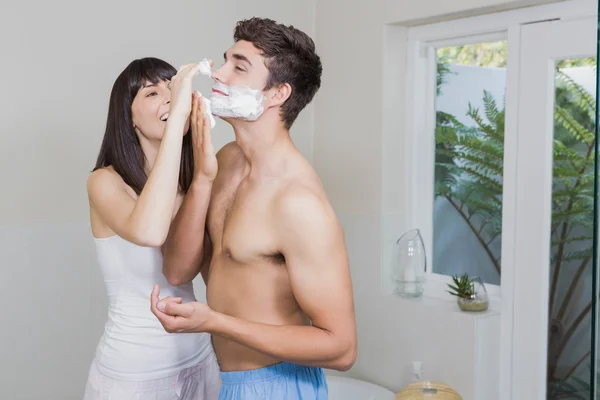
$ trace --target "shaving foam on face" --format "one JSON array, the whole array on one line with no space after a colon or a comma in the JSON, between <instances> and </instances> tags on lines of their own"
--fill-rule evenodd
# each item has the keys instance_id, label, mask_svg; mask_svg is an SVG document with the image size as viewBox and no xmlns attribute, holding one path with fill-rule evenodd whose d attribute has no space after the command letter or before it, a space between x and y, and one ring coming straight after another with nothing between
<instances>
[{"instance_id":1,"label":"shaving foam on face","mask_svg":"<svg viewBox=\"0 0 600 400\"><path fill-rule=\"evenodd\" d=\"M265 98L261 91L252 89L247 87L229 86L223 84L217 81L213 87L213 92L211 93L212 113L217 116L228 118L238 118L250 121L256 121L264 111L264 104Z\"/></svg>"}]
</instances>

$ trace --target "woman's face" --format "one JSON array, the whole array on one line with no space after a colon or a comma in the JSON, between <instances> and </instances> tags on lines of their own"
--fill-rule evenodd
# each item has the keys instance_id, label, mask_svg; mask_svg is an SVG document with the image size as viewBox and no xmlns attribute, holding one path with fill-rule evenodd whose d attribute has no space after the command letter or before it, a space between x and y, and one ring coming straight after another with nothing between
<instances>
[{"instance_id":1,"label":"woman's face","mask_svg":"<svg viewBox=\"0 0 600 400\"><path fill-rule=\"evenodd\" d=\"M160 81L156 84L147 81L136 95L132 103L132 120L137 134L143 136L149 140L161 140L163 136L169 114L170 102L170 89L167 87L168 81Z\"/></svg>"}]
</instances>

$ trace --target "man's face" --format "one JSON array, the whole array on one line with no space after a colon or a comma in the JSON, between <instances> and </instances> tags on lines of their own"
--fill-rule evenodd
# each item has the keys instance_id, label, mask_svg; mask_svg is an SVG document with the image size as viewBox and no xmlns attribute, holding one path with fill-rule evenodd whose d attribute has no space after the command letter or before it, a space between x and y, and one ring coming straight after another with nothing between
<instances>
[{"instance_id":1,"label":"man's face","mask_svg":"<svg viewBox=\"0 0 600 400\"><path fill-rule=\"evenodd\" d=\"M265 65L264 58L260 51L251 43L246 41L237 41L224 55L224 64L213 72L213 78L222 83L228 86L245 86L257 90L263 91L266 85L269 74L267 67Z\"/></svg>"}]
</instances>

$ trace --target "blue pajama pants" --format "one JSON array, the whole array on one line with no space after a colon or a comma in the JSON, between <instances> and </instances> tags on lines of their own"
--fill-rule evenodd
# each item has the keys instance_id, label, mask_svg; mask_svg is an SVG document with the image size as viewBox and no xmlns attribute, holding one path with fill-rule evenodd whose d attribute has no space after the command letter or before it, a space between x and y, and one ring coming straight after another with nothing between
<instances>
[{"instance_id":1,"label":"blue pajama pants","mask_svg":"<svg viewBox=\"0 0 600 400\"><path fill-rule=\"evenodd\" d=\"M222 384L218 400L323 400L327 400L328 396L327 382L323 369L282 362L264 368L244 371L221 372Z\"/></svg>"}]
</instances>

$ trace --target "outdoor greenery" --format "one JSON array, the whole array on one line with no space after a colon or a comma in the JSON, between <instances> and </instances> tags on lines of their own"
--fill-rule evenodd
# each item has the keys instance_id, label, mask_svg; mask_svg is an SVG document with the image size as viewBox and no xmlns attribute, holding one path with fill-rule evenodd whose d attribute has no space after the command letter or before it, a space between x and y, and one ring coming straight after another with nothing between
<instances>
[{"instance_id":1,"label":"outdoor greenery","mask_svg":"<svg viewBox=\"0 0 600 400\"><path fill-rule=\"evenodd\" d=\"M589 351L573 354L574 336L590 330L591 291L584 289L584 279L591 279L593 228L594 161L596 103L594 97L564 73L564 68L576 66L589 66L596 68L596 59L562 60L556 67L556 80L552 216L550 282L548 368L548 399L589 399L589 375L591 360ZM501 275L501 261L499 252L491 244L501 238L505 107L504 99L496 99L485 90L482 94L484 107L480 110L469 105L465 113L473 123L468 126L459 122L455 116L438 111L436 133L435 195L448 201L464 221L485 251L494 269ZM506 66L506 42L439 49L437 92L441 93L454 64L501 67ZM565 369L567 355L570 364Z\"/></svg>"}]
</instances>

